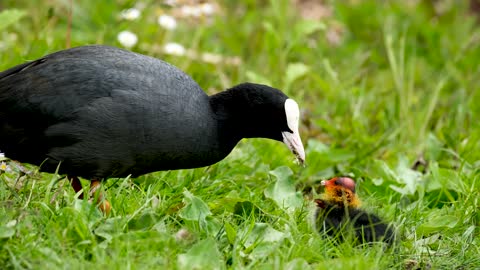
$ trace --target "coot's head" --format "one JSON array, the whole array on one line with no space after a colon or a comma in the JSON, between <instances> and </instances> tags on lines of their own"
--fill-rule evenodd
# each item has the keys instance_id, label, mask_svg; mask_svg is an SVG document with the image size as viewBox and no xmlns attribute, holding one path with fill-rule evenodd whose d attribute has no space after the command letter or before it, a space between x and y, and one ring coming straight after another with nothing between
<instances>
[{"instance_id":1,"label":"coot's head","mask_svg":"<svg viewBox=\"0 0 480 270\"><path fill-rule=\"evenodd\" d=\"M210 98L212 106L218 118L223 119L228 119L230 134L239 138L251 138L255 137L268 138L284 142L300 163L303 164L305 160L305 155L304 148L299 133L299 118L300 114L298 104L279 90L265 85L249 83L243 83L225 91L212 96Z\"/></svg>"},{"instance_id":2,"label":"coot's head","mask_svg":"<svg viewBox=\"0 0 480 270\"><path fill-rule=\"evenodd\" d=\"M321 181L321 185L325 187L325 196L324 200L332 204L335 204L341 207L358 207L360 203L355 192L355 181L348 177L335 177L329 180Z\"/></svg>"}]
</instances>

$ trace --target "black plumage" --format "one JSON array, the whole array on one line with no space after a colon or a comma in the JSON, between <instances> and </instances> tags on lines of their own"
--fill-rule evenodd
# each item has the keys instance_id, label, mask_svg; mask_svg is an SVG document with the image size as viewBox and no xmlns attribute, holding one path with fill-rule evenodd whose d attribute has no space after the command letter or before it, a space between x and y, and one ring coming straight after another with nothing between
<instances>
[{"instance_id":1,"label":"black plumage","mask_svg":"<svg viewBox=\"0 0 480 270\"><path fill-rule=\"evenodd\" d=\"M298 132L289 128L285 109L286 95L279 90L264 85L245 83L208 97L196 82L183 72L170 64L154 58L108 46L83 46L54 53L37 60L19 65L0 73L0 149L7 157L23 162L38 165L42 171L53 172L58 168L60 173L92 179L104 179L110 177L136 176L155 171L202 167L218 162L227 156L241 138L262 137L285 142L302 162L305 157ZM283 134L294 137L295 143L288 144Z\"/></svg>"},{"instance_id":2,"label":"black plumage","mask_svg":"<svg viewBox=\"0 0 480 270\"><path fill-rule=\"evenodd\" d=\"M348 237L359 243L366 243L383 241L387 243L392 244L395 238L395 233L392 227L377 216L360 209L340 207L337 205L317 201L317 208L315 216L317 229L321 232L324 232L328 235L343 240L348 239Z\"/></svg>"}]
</instances>

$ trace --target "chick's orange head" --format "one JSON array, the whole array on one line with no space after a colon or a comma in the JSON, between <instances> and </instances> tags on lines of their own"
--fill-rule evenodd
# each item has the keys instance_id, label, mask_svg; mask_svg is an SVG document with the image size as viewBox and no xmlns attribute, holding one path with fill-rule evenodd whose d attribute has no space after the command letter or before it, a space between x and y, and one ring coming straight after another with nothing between
<instances>
[{"instance_id":1,"label":"chick's orange head","mask_svg":"<svg viewBox=\"0 0 480 270\"><path fill-rule=\"evenodd\" d=\"M356 185L354 180L348 177L336 177L329 180L325 180L321 182L321 185L325 186L325 200L331 203L333 203L343 207L343 206L354 207L358 207L360 203L355 193L355 185Z\"/></svg>"},{"instance_id":2,"label":"chick's orange head","mask_svg":"<svg viewBox=\"0 0 480 270\"><path fill-rule=\"evenodd\" d=\"M321 181L321 185L325 186L327 190L330 189L337 187L342 187L354 193L355 193L355 185L356 185L354 180L348 177L334 177L334 178L324 181L326 180Z\"/></svg>"}]
</instances>

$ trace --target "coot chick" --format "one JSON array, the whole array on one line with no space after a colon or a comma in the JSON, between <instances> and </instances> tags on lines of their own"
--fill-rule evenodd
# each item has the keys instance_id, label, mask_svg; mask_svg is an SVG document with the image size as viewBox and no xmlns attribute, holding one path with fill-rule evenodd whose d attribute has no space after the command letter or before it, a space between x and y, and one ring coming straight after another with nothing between
<instances>
[{"instance_id":1,"label":"coot chick","mask_svg":"<svg viewBox=\"0 0 480 270\"><path fill-rule=\"evenodd\" d=\"M302 164L305 159L304 149L298 132L299 110L297 103L279 90L265 85L244 83L213 95L208 96L193 79L177 68L161 60L113 47L94 45L63 50L14 67L0 73L0 151L11 159L40 166L40 171L65 173L72 181L72 185L77 192L82 189L77 177L83 177L93 181L91 189L97 189L100 181L110 177L137 176L155 171L194 168L211 165L225 158L242 138L260 137L284 142Z\"/></svg>"},{"instance_id":2,"label":"coot chick","mask_svg":"<svg viewBox=\"0 0 480 270\"><path fill-rule=\"evenodd\" d=\"M360 202L355 192L355 183L353 179L346 177L336 177L326 181L322 181L321 185L325 186L325 192L322 198L314 200L316 204L315 221L316 227L320 232L324 232L328 235L343 240L348 239L349 235L357 243L363 244L367 243L383 241L390 245L395 241L395 232L393 228L374 214L365 211L359 208Z\"/></svg>"}]
</instances>

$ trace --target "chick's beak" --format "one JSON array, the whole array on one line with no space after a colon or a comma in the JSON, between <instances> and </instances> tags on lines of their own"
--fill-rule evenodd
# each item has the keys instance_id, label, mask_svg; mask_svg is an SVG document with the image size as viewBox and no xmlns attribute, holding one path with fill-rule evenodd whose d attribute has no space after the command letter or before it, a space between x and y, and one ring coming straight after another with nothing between
<instances>
[{"instance_id":1,"label":"chick's beak","mask_svg":"<svg viewBox=\"0 0 480 270\"><path fill-rule=\"evenodd\" d=\"M332 178L334 179L326 180L322 180L320 183L320 185L326 187L330 187L335 185L335 182L336 178Z\"/></svg>"},{"instance_id":2,"label":"chick's beak","mask_svg":"<svg viewBox=\"0 0 480 270\"><path fill-rule=\"evenodd\" d=\"M283 140L283 141L294 155L295 155L297 159L300 163L302 165L304 165L305 159L305 153L303 145L300 137L298 131L292 133L290 132L282 132Z\"/></svg>"}]
</instances>

